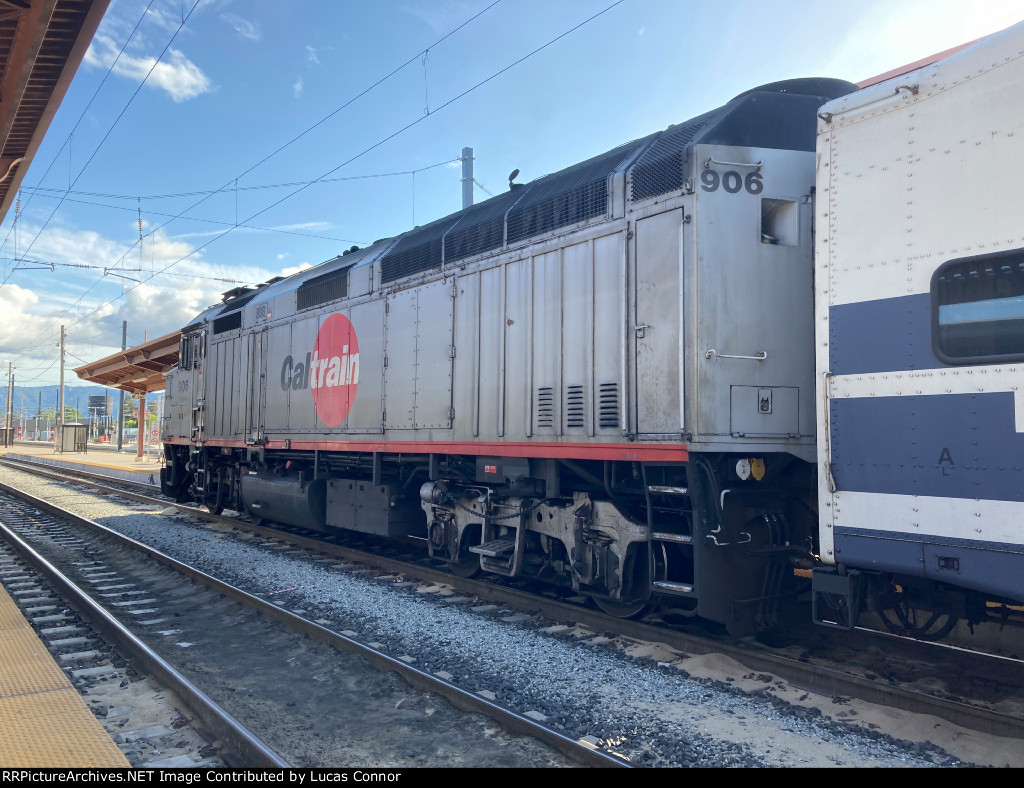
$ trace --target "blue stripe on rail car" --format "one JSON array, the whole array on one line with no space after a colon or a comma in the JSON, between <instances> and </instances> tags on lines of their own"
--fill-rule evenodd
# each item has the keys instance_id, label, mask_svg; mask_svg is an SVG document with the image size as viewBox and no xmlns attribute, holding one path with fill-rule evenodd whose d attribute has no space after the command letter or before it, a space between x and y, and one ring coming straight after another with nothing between
<instances>
[{"instance_id":1,"label":"blue stripe on rail car","mask_svg":"<svg viewBox=\"0 0 1024 788\"><path fill-rule=\"evenodd\" d=\"M834 536L836 560L849 565L882 572L889 572L933 579L1024 602L1024 546L935 536L931 534L909 534L880 530L845 527L836 527Z\"/></svg>"},{"instance_id":2,"label":"blue stripe on rail car","mask_svg":"<svg viewBox=\"0 0 1024 788\"><path fill-rule=\"evenodd\" d=\"M839 491L846 491L1014 501L1024 501L1024 434L1016 432L1013 392L998 392L899 397L834 399L830 401L831 473Z\"/></svg>"},{"instance_id":3,"label":"blue stripe on rail car","mask_svg":"<svg viewBox=\"0 0 1024 788\"><path fill-rule=\"evenodd\" d=\"M931 369L946 367L934 354L932 349L931 304L930 293L831 306L829 310L829 335L830 371L836 375Z\"/></svg>"}]
</instances>

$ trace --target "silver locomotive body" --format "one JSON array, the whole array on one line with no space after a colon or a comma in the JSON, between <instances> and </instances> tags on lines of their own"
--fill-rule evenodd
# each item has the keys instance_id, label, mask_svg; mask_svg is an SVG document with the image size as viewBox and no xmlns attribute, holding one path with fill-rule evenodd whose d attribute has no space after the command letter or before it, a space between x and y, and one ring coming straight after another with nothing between
<instances>
[{"instance_id":1,"label":"silver locomotive body","mask_svg":"<svg viewBox=\"0 0 1024 788\"><path fill-rule=\"evenodd\" d=\"M802 589L793 567L811 567L816 540L812 220L816 109L854 86L830 80L799 80L750 91L717 110L523 186L451 216L256 289L233 291L183 330L181 366L167 376L164 492L314 530L350 529L388 537L418 537L455 571L541 578L591 595L605 609L632 615L660 596L678 609L743 631L774 626L783 600Z\"/></svg>"}]
</instances>

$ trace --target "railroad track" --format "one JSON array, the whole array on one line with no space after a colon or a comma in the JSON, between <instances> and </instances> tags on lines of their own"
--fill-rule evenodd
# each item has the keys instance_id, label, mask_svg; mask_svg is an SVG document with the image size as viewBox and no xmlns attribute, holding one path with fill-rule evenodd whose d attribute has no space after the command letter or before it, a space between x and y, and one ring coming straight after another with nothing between
<instances>
[{"instance_id":1,"label":"railroad track","mask_svg":"<svg viewBox=\"0 0 1024 788\"><path fill-rule=\"evenodd\" d=\"M324 543L299 534L288 534L218 517L192 507L183 507L190 515L210 521L215 529L227 526L253 536L265 549L307 551L318 560L358 561L383 577L395 576L399 579L450 585L458 595L477 597L493 604L521 611L519 615L540 615L554 622L572 621L599 632L627 639L661 642L680 654L727 654L757 673L767 672L801 686L835 698L861 698L883 705L934 715L974 730L1016 737L1024 736L1024 724L1017 718L949 697L950 693L929 694L900 686L885 672L877 680L852 674L833 665L814 664L807 648L788 654L756 649L749 644L739 645L716 638L698 636L657 623L622 621L568 602L531 595L514 588L504 588L454 577L442 571L396 559L383 559L352 547ZM1019 683L1020 664L1000 659L992 664L1006 685ZM121 482L112 486L102 483L104 489L169 510L171 506L166 500L127 492ZM933 655L938 650L919 643L900 644L905 660L919 660L922 649ZM883 641L889 658L900 641L887 636ZM825 633L820 650L825 651L835 648ZM99 488L101 480L87 479L87 485ZM59 477L66 482L68 474L61 472ZM962 663L954 669L963 672Z\"/></svg>"},{"instance_id":2,"label":"railroad track","mask_svg":"<svg viewBox=\"0 0 1024 788\"><path fill-rule=\"evenodd\" d=\"M391 740L386 721L358 713L353 702L330 713L347 721L345 728L330 732L297 722L287 709L306 706L305 716L328 713L313 695L327 697L334 706L343 698L353 701L352 684L361 687L355 694L365 702L372 696L375 708L430 708L422 721L436 727L443 720L465 732L462 748L487 750L484 719L496 721L511 737L538 743L534 747L515 742L512 756L495 751L494 758L513 758L507 765L545 765L628 766L627 762L507 710L480 694L468 692L383 652L256 597L101 526L43 501L23 496L0 499L0 522L14 524L0 531L26 555L34 554L38 570L68 575L79 582L66 585L65 593L74 594L76 607L87 610L97 622L119 629L118 643L129 642L130 661L162 665L162 675L172 675L173 690L190 698L206 696L155 652L169 652L186 673L197 676L239 671L260 681L236 680L217 683L259 699L306 732L321 753L360 748L353 727L372 738L375 764L401 765L410 744L404 736ZM235 765L256 766L358 766L364 762L320 762L310 749L278 757L267 745L236 746ZM223 710L207 699L218 718L208 724L218 740L234 742L251 736ZM276 742L295 742L299 736L275 730L274 714L250 715L250 724ZM447 756L469 762L479 755L462 751L455 742L446 745ZM295 684L295 665L315 677L304 688ZM163 638L150 649L129 632ZM451 705L440 711L439 699L423 700L423 693L444 697ZM246 644L274 644L265 651L246 649ZM76 585L90 590L101 599L102 606ZM63 565L58 569L44 569L46 561ZM198 713L203 707L192 700L189 707ZM415 738L421 745L425 735L421 729ZM0 484L10 496L15 491Z\"/></svg>"},{"instance_id":3,"label":"railroad track","mask_svg":"<svg viewBox=\"0 0 1024 788\"><path fill-rule=\"evenodd\" d=\"M0 581L79 691L88 693L93 709L134 766L150 768L209 767L240 765L280 768L290 765L161 657L14 531L44 537L71 558L86 558L88 543L62 530L54 518L27 506L17 510L0 505ZM94 594L109 605L137 609L144 600L129 593L103 591L110 574L99 561L81 560L71 562L84 581L95 586ZM139 705L146 707L144 722L121 731Z\"/></svg>"}]
</instances>

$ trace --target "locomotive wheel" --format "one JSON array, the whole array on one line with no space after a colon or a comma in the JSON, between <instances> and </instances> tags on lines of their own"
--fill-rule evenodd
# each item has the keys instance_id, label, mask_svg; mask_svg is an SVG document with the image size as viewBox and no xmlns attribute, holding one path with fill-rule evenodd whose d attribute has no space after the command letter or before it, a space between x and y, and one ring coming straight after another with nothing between
<instances>
[{"instance_id":1,"label":"locomotive wheel","mask_svg":"<svg viewBox=\"0 0 1024 788\"><path fill-rule=\"evenodd\" d=\"M474 554L471 559L467 559L457 562L449 562L446 566L448 570L455 576L466 579L473 578L481 573L479 558Z\"/></svg>"},{"instance_id":2,"label":"locomotive wheel","mask_svg":"<svg viewBox=\"0 0 1024 788\"><path fill-rule=\"evenodd\" d=\"M960 620L955 616L943 613L916 609L908 606L903 602L898 602L890 608L877 611L888 630L899 635L925 641L937 641L946 637Z\"/></svg>"},{"instance_id":3,"label":"locomotive wheel","mask_svg":"<svg viewBox=\"0 0 1024 788\"><path fill-rule=\"evenodd\" d=\"M627 619L632 619L639 618L649 612L652 606L650 600L644 600L639 602L629 603L616 602L610 599L593 596L591 598L597 607L608 615L618 618Z\"/></svg>"},{"instance_id":4,"label":"locomotive wheel","mask_svg":"<svg viewBox=\"0 0 1024 788\"><path fill-rule=\"evenodd\" d=\"M224 506L213 503L207 503L206 507L210 513L216 516L221 515L224 510Z\"/></svg>"}]
</instances>

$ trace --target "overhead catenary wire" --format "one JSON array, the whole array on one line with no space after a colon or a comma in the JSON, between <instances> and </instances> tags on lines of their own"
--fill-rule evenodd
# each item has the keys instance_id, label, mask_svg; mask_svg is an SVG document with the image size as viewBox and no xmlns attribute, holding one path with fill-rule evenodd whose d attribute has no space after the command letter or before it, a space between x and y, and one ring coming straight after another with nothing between
<instances>
[{"instance_id":1,"label":"overhead catenary wire","mask_svg":"<svg viewBox=\"0 0 1024 788\"><path fill-rule=\"evenodd\" d=\"M354 96L330 113L326 115L238 175L227 181L217 190L192 204L161 225L156 230L162 229L172 222L183 217L190 211L207 201L212 195L227 189L237 180L247 175L294 144L363 97L368 94L415 62L430 49L437 46L499 4L502 0L496 0L430 45ZM121 262L131 252L130 248L115 265ZM306 185L322 182L322 177Z\"/></svg>"},{"instance_id":2,"label":"overhead catenary wire","mask_svg":"<svg viewBox=\"0 0 1024 788\"><path fill-rule=\"evenodd\" d=\"M65 147L70 147L75 132L88 112L118 62L148 13L155 0L150 0L134 27L108 68L106 73L76 121L63 145L55 154L43 175L41 181L45 179L59 158ZM0 245L0 249L5 245L13 229L13 225L4 240ZM69 155L69 191L72 185L70 165L70 152ZM31 201L31 193L25 205Z\"/></svg>"},{"instance_id":3,"label":"overhead catenary wire","mask_svg":"<svg viewBox=\"0 0 1024 788\"><path fill-rule=\"evenodd\" d=\"M243 177L257 168L295 143L303 137L349 106L360 98L364 96L386 81L406 68L409 64L414 63L421 54L427 49L421 51L387 74L333 111L299 134L293 137L288 141L260 160L239 175L223 184L219 189L204 197L182 211L170 218L151 232L155 233L172 222L183 217L187 212L192 210L200 205L208 199L213 194L218 193L227 188L238 178ZM430 45L431 47L435 47L499 4L502 0L495 0L492 3L477 13ZM60 315L55 320L62 319L67 316L71 308L75 307L83 301L86 295L101 283L105 277L96 281L81 294L77 300ZM123 289L120 295L116 298L102 304L95 310L90 315L130 292L134 288L130 288L126 290ZM121 258L114 263L112 267L116 267L122 263L131 252L135 245L133 243L128 249ZM2 282L0 282L0 287L7 283L7 278ZM136 91L136 95L141 88L141 83L139 87ZM171 264L173 265L181 261L180 259ZM187 17L183 17L183 24ZM54 213L57 211L55 207ZM190 10L189 15L192 15ZM317 180L322 181L322 179Z\"/></svg>"},{"instance_id":4,"label":"overhead catenary wire","mask_svg":"<svg viewBox=\"0 0 1024 788\"><path fill-rule=\"evenodd\" d=\"M443 103L427 115L421 116L374 143L316 178L270 204L243 220L243 224L247 223L333 174L429 118L434 116L510 70L543 51L622 4L626 0L617 0L524 55ZM164 273L230 234L236 229L231 227L154 273L150 278ZM111 299L73 321L69 326L74 326L128 294L145 282L141 282L126 288L120 295Z\"/></svg>"},{"instance_id":5,"label":"overhead catenary wire","mask_svg":"<svg viewBox=\"0 0 1024 788\"><path fill-rule=\"evenodd\" d=\"M418 168L321 179L314 181L298 181L240 186L232 185L230 189L224 188L151 195L126 195L61 189L39 186L22 188L26 191L43 196L48 196L61 194L109 199L136 201L140 199L148 201L221 194L234 191L242 192L294 187L316 183L333 183L402 176L418 173L459 162L461 158L457 157ZM182 217L192 220L196 217ZM163 214L170 216L178 214Z\"/></svg>"},{"instance_id":6,"label":"overhead catenary wire","mask_svg":"<svg viewBox=\"0 0 1024 788\"><path fill-rule=\"evenodd\" d=\"M433 116L526 60L544 50L620 4L626 0L617 0L610 5L486 78L441 105L428 116L420 117L370 146L325 173L321 178L326 177L355 161L428 118ZM229 228L209 241L171 263L158 273L162 273L230 234L235 228ZM322 179L312 181L248 217L245 222L252 220L308 188ZM129 288L121 295L99 306L94 310L78 319L71 326L94 314L137 287L138 284Z\"/></svg>"},{"instance_id":7,"label":"overhead catenary wire","mask_svg":"<svg viewBox=\"0 0 1024 788\"><path fill-rule=\"evenodd\" d=\"M196 0L189 12L182 20L181 24L174 32L164 47L159 56L156 57L152 65L128 101L108 128L102 139L94 148L92 152L74 180L70 185L73 186L82 176L121 119L127 111L167 52L170 47L201 0ZM28 253L36 242L60 207L60 201L39 229L30 243L25 247L23 254ZM8 281L10 274L0 284L1 287ZM147 14L149 9L147 5ZM113 63L110 68L113 69Z\"/></svg>"}]
</instances>

